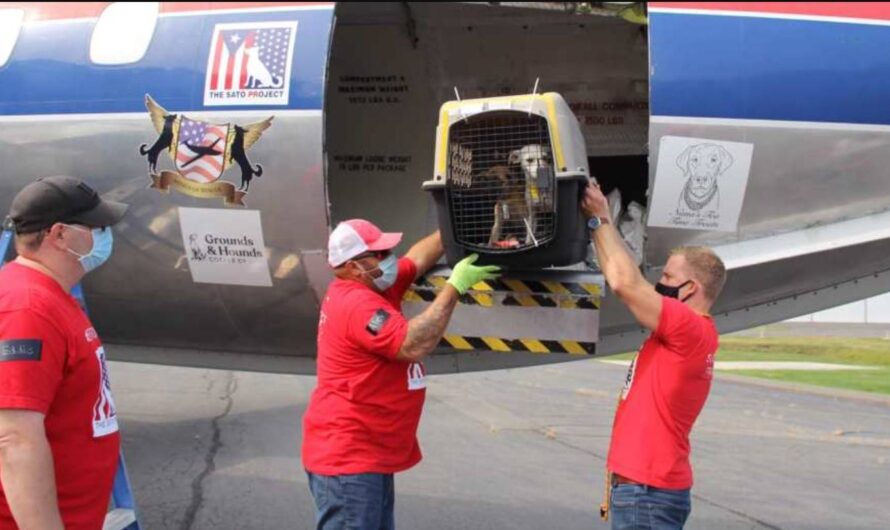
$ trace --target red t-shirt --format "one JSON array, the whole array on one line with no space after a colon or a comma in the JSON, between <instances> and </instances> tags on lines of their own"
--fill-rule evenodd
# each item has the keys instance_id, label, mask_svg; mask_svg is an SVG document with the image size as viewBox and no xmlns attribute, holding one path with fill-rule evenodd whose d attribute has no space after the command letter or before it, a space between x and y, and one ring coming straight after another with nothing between
<instances>
[{"instance_id":1,"label":"red t-shirt","mask_svg":"<svg viewBox=\"0 0 890 530\"><path fill-rule=\"evenodd\" d=\"M398 276L394 286L381 294L358 282L338 279L331 283L322 304L318 331L317 384L303 419L302 465L310 472L325 475L365 473L393 473L409 469L422 459L416 435L425 396L424 368L422 363L409 363L395 360L407 333L408 322L401 313L401 298L415 279L417 268L410 259L403 258L398 261Z\"/></svg>"},{"instance_id":2,"label":"red t-shirt","mask_svg":"<svg viewBox=\"0 0 890 530\"><path fill-rule=\"evenodd\" d=\"M59 508L66 530L95 530L102 527L110 496L118 457L120 439L102 343L77 301L53 279L41 272L13 262L0 269L0 408L33 410L45 414L45 431L52 451ZM0 484L0 530L17 529Z\"/></svg>"},{"instance_id":3,"label":"red t-shirt","mask_svg":"<svg viewBox=\"0 0 890 530\"><path fill-rule=\"evenodd\" d=\"M607 466L612 471L632 480L656 487L674 489L691 488L693 481L690 459L689 434L707 398L711 385L714 359L718 346L718 333L711 318L697 313L680 301L664 296L658 328L651 334L630 366L620 402L616 411Z\"/></svg>"}]
</instances>

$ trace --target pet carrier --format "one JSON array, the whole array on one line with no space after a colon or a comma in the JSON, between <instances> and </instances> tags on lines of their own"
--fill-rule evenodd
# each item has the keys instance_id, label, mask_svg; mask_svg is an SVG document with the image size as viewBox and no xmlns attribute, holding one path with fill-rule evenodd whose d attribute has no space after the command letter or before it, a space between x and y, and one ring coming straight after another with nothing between
<instances>
[{"instance_id":1,"label":"pet carrier","mask_svg":"<svg viewBox=\"0 0 890 530\"><path fill-rule=\"evenodd\" d=\"M585 259L589 237L578 202L589 176L585 145L577 120L562 97L556 92L447 102L441 108L437 133L434 178L423 184L423 189L432 193L435 200L448 263L453 265L468 253L479 253L482 261L517 269L525 269L575 264Z\"/></svg>"}]
</instances>

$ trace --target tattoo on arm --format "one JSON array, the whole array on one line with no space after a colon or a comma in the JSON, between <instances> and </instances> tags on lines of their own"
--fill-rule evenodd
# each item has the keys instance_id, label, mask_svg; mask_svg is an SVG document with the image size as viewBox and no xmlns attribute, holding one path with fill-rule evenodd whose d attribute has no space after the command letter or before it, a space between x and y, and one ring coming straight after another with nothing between
<instances>
[{"instance_id":1,"label":"tattoo on arm","mask_svg":"<svg viewBox=\"0 0 890 530\"><path fill-rule=\"evenodd\" d=\"M430 306L422 313L409 321L407 335L400 349L398 357L405 360L416 360L426 356L433 351L440 341L446 329L458 300L457 292L448 284L442 290Z\"/></svg>"}]
</instances>

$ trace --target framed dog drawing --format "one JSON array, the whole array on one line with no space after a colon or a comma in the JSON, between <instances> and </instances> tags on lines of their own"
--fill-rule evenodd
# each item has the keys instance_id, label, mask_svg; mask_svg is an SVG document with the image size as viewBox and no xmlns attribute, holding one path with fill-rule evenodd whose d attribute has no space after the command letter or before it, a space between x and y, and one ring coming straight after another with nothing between
<instances>
[{"instance_id":1,"label":"framed dog drawing","mask_svg":"<svg viewBox=\"0 0 890 530\"><path fill-rule=\"evenodd\" d=\"M753 144L707 139L669 136L663 136L659 146L655 182L651 194L648 225L699 230L736 231L744 200L753 154Z\"/></svg>"}]
</instances>

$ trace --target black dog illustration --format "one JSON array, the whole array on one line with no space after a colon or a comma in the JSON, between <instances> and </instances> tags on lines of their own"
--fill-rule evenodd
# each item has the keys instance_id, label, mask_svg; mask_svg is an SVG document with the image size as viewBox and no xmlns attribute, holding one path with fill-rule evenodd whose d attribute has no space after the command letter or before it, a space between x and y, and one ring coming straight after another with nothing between
<instances>
[{"instance_id":1,"label":"black dog illustration","mask_svg":"<svg viewBox=\"0 0 890 530\"><path fill-rule=\"evenodd\" d=\"M230 156L231 160L238 164L241 171L241 183L239 190L247 192L251 181L254 176L259 177L263 175L263 169L261 164L257 163L255 169L252 167L247 157L245 147L245 133L249 131L237 125L234 126L235 135L231 147L231 152Z\"/></svg>"},{"instance_id":2,"label":"black dog illustration","mask_svg":"<svg viewBox=\"0 0 890 530\"><path fill-rule=\"evenodd\" d=\"M197 234L191 234L189 238L189 242L190 248L192 252L192 259L198 261L202 261L206 258L206 254L200 247L197 240L198 237Z\"/></svg>"},{"instance_id":3,"label":"black dog illustration","mask_svg":"<svg viewBox=\"0 0 890 530\"><path fill-rule=\"evenodd\" d=\"M731 154L724 146L711 143L704 143L689 146L678 157L676 163L683 171L686 182L678 200L677 214L714 214L720 212L720 197L718 185L718 179L725 178L726 170L733 165L734 160Z\"/></svg>"},{"instance_id":4,"label":"black dog illustration","mask_svg":"<svg viewBox=\"0 0 890 530\"><path fill-rule=\"evenodd\" d=\"M146 149L147 144L141 144L139 148L140 155L148 155L149 172L153 174L157 174L157 166L159 154L166 149L170 149L173 139L173 124L179 116L175 114L163 115L163 126L157 139L149 149Z\"/></svg>"}]
</instances>

